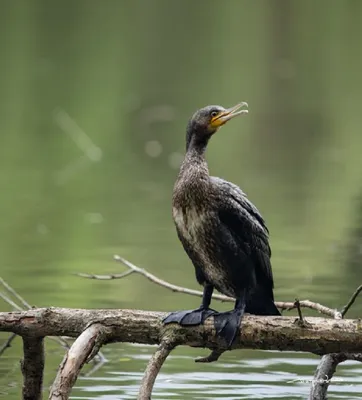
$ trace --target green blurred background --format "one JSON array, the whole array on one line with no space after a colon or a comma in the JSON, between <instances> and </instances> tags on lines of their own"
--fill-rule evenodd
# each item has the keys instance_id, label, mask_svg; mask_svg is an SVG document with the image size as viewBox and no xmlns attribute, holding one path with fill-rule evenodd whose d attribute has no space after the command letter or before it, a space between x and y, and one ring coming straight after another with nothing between
<instances>
[{"instance_id":1,"label":"green blurred background","mask_svg":"<svg viewBox=\"0 0 362 400\"><path fill-rule=\"evenodd\" d=\"M197 288L192 266L177 239L171 216L171 192L184 151L184 133L187 120L196 109L208 104L232 105L240 101L249 102L249 115L231 123L212 139L207 154L211 173L239 184L264 215L271 233L276 300L309 299L340 308L362 280L362 156L361 112L362 96L361 1L233 0L224 1L160 0L145 1L97 0L0 0L0 275L31 303L40 306L137 308L163 310L194 307L200 300L160 288L137 275L117 281L92 281L75 277L73 272L118 273L125 269L111 258L118 253L164 279L180 285ZM190 357L200 353L183 347L166 366L155 390L155 398L209 399L306 398L308 383L286 383L291 375L311 377L318 359L305 355L242 351L223 356L224 363L213 366L196 366ZM80 379L73 399L134 399L140 376L152 349L121 345L112 347L111 362L89 379ZM21 382L17 364L21 352L19 342L0 359L0 394L9 399L19 398ZM362 391L362 379L339 385L330 398L352 398ZM46 387L52 380L63 351L55 347L48 351ZM224 366L243 372L231 385ZM96 386L117 373L116 386ZM271 370L261 361L269 360L277 377L266 383ZM358 301L349 316L361 316L362 304ZM205 393L211 380L224 390ZM131 382L121 390L122 371L126 371ZM191 389L195 370L204 377ZM0 309L11 310L4 302ZM249 372L251 378L240 384ZM0 335L0 344L8 337ZM216 304L220 310L228 307Z\"/></svg>"}]
</instances>

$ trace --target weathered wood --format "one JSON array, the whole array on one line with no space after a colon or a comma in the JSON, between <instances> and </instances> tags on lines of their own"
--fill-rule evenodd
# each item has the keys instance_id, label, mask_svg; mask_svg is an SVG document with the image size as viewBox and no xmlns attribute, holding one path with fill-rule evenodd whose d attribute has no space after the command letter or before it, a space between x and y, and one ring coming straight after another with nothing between
<instances>
[{"instance_id":1,"label":"weathered wood","mask_svg":"<svg viewBox=\"0 0 362 400\"><path fill-rule=\"evenodd\" d=\"M93 324L82 333L76 340L68 351L59 367L57 375L50 391L49 400L68 400L72 388L84 364L91 355L95 348L99 349L98 344L101 339L102 341L102 325L98 324Z\"/></svg>"},{"instance_id":2,"label":"weathered wood","mask_svg":"<svg viewBox=\"0 0 362 400\"><path fill-rule=\"evenodd\" d=\"M164 340L150 359L142 379L138 396L138 400L151 400L151 396L153 387L157 376L163 364L174 347L175 347L173 343L169 343Z\"/></svg>"},{"instance_id":3,"label":"weathered wood","mask_svg":"<svg viewBox=\"0 0 362 400\"><path fill-rule=\"evenodd\" d=\"M224 343L216 336L213 323L213 318L209 318L203 326L185 328L174 324L164 327L161 321L167 313L135 310L100 310L49 308L40 308L21 312L7 312L0 313L0 331L8 331L22 335L38 337L49 336L66 336L77 337L90 325L96 323L102 324L104 328L104 343L117 342L131 342L147 344L159 344L162 338L169 336L177 345L185 345L210 348L223 347ZM233 348L240 348L305 351L320 354L344 352L362 352L362 327L360 320L337 320L314 317L307 317L308 326L304 327L298 326L295 317L267 317L246 315L242 322L242 327L240 335Z\"/></svg>"},{"instance_id":4,"label":"weathered wood","mask_svg":"<svg viewBox=\"0 0 362 400\"><path fill-rule=\"evenodd\" d=\"M23 338L23 347L24 357L21 363L21 369L23 377L22 400L41 400L42 398L43 375L44 365L44 342L42 336L33 337L25 336Z\"/></svg>"},{"instance_id":5,"label":"weathered wood","mask_svg":"<svg viewBox=\"0 0 362 400\"><path fill-rule=\"evenodd\" d=\"M335 353L333 354L327 354L322 357L319 365L316 370L312 381L311 388L309 395L308 400L322 400L327 399L327 391L330 383L337 368L338 364L339 364L347 360L353 360L357 361L362 362L362 353Z\"/></svg>"}]
</instances>

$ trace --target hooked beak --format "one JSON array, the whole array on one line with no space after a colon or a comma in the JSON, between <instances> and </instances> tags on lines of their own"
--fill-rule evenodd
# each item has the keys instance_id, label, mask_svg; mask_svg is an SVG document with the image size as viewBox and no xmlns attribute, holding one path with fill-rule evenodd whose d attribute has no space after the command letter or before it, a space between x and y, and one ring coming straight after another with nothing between
<instances>
[{"instance_id":1,"label":"hooked beak","mask_svg":"<svg viewBox=\"0 0 362 400\"><path fill-rule=\"evenodd\" d=\"M248 105L246 102L242 102L228 109L227 109L223 112L222 112L217 116L213 122L213 124L220 126L224 124L233 118L240 115L249 113L247 109L243 109L243 107L248 107Z\"/></svg>"}]
</instances>

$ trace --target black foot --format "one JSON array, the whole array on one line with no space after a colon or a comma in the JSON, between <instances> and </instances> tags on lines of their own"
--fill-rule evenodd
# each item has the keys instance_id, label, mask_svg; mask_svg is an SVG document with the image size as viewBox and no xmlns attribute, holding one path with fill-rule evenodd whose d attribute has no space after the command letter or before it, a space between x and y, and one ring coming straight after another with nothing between
<instances>
[{"instance_id":1,"label":"black foot","mask_svg":"<svg viewBox=\"0 0 362 400\"><path fill-rule=\"evenodd\" d=\"M236 310L220 313L214 314L214 322L217 334L225 340L229 349L231 347L234 341L239 330L240 323L242 318L243 314L241 310L236 309Z\"/></svg>"},{"instance_id":2,"label":"black foot","mask_svg":"<svg viewBox=\"0 0 362 400\"><path fill-rule=\"evenodd\" d=\"M211 309L207 309L200 307L199 309L193 310L189 310L173 312L163 319L163 323L166 324L173 323L177 323L184 326L197 325L201 325L208 317L217 313L216 311Z\"/></svg>"}]
</instances>

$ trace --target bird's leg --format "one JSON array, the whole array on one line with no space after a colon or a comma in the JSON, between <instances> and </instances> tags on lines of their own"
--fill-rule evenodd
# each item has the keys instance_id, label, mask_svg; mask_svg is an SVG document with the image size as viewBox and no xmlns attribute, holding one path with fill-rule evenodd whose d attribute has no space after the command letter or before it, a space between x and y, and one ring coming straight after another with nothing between
<instances>
[{"instance_id":1,"label":"bird's leg","mask_svg":"<svg viewBox=\"0 0 362 400\"><path fill-rule=\"evenodd\" d=\"M231 311L214 314L214 321L215 327L217 334L224 338L227 344L228 348L230 348L234 341L238 332L241 320L245 312L246 302L246 289L243 289L240 294L235 303L234 310Z\"/></svg>"},{"instance_id":2,"label":"bird's leg","mask_svg":"<svg viewBox=\"0 0 362 400\"><path fill-rule=\"evenodd\" d=\"M163 319L163 323L167 324L170 323L177 323L184 326L191 325L199 325L203 323L205 319L212 315L216 313L216 311L209 308L214 287L211 284L205 283L204 288L202 302L201 306L195 310L189 310L173 312Z\"/></svg>"}]
</instances>

